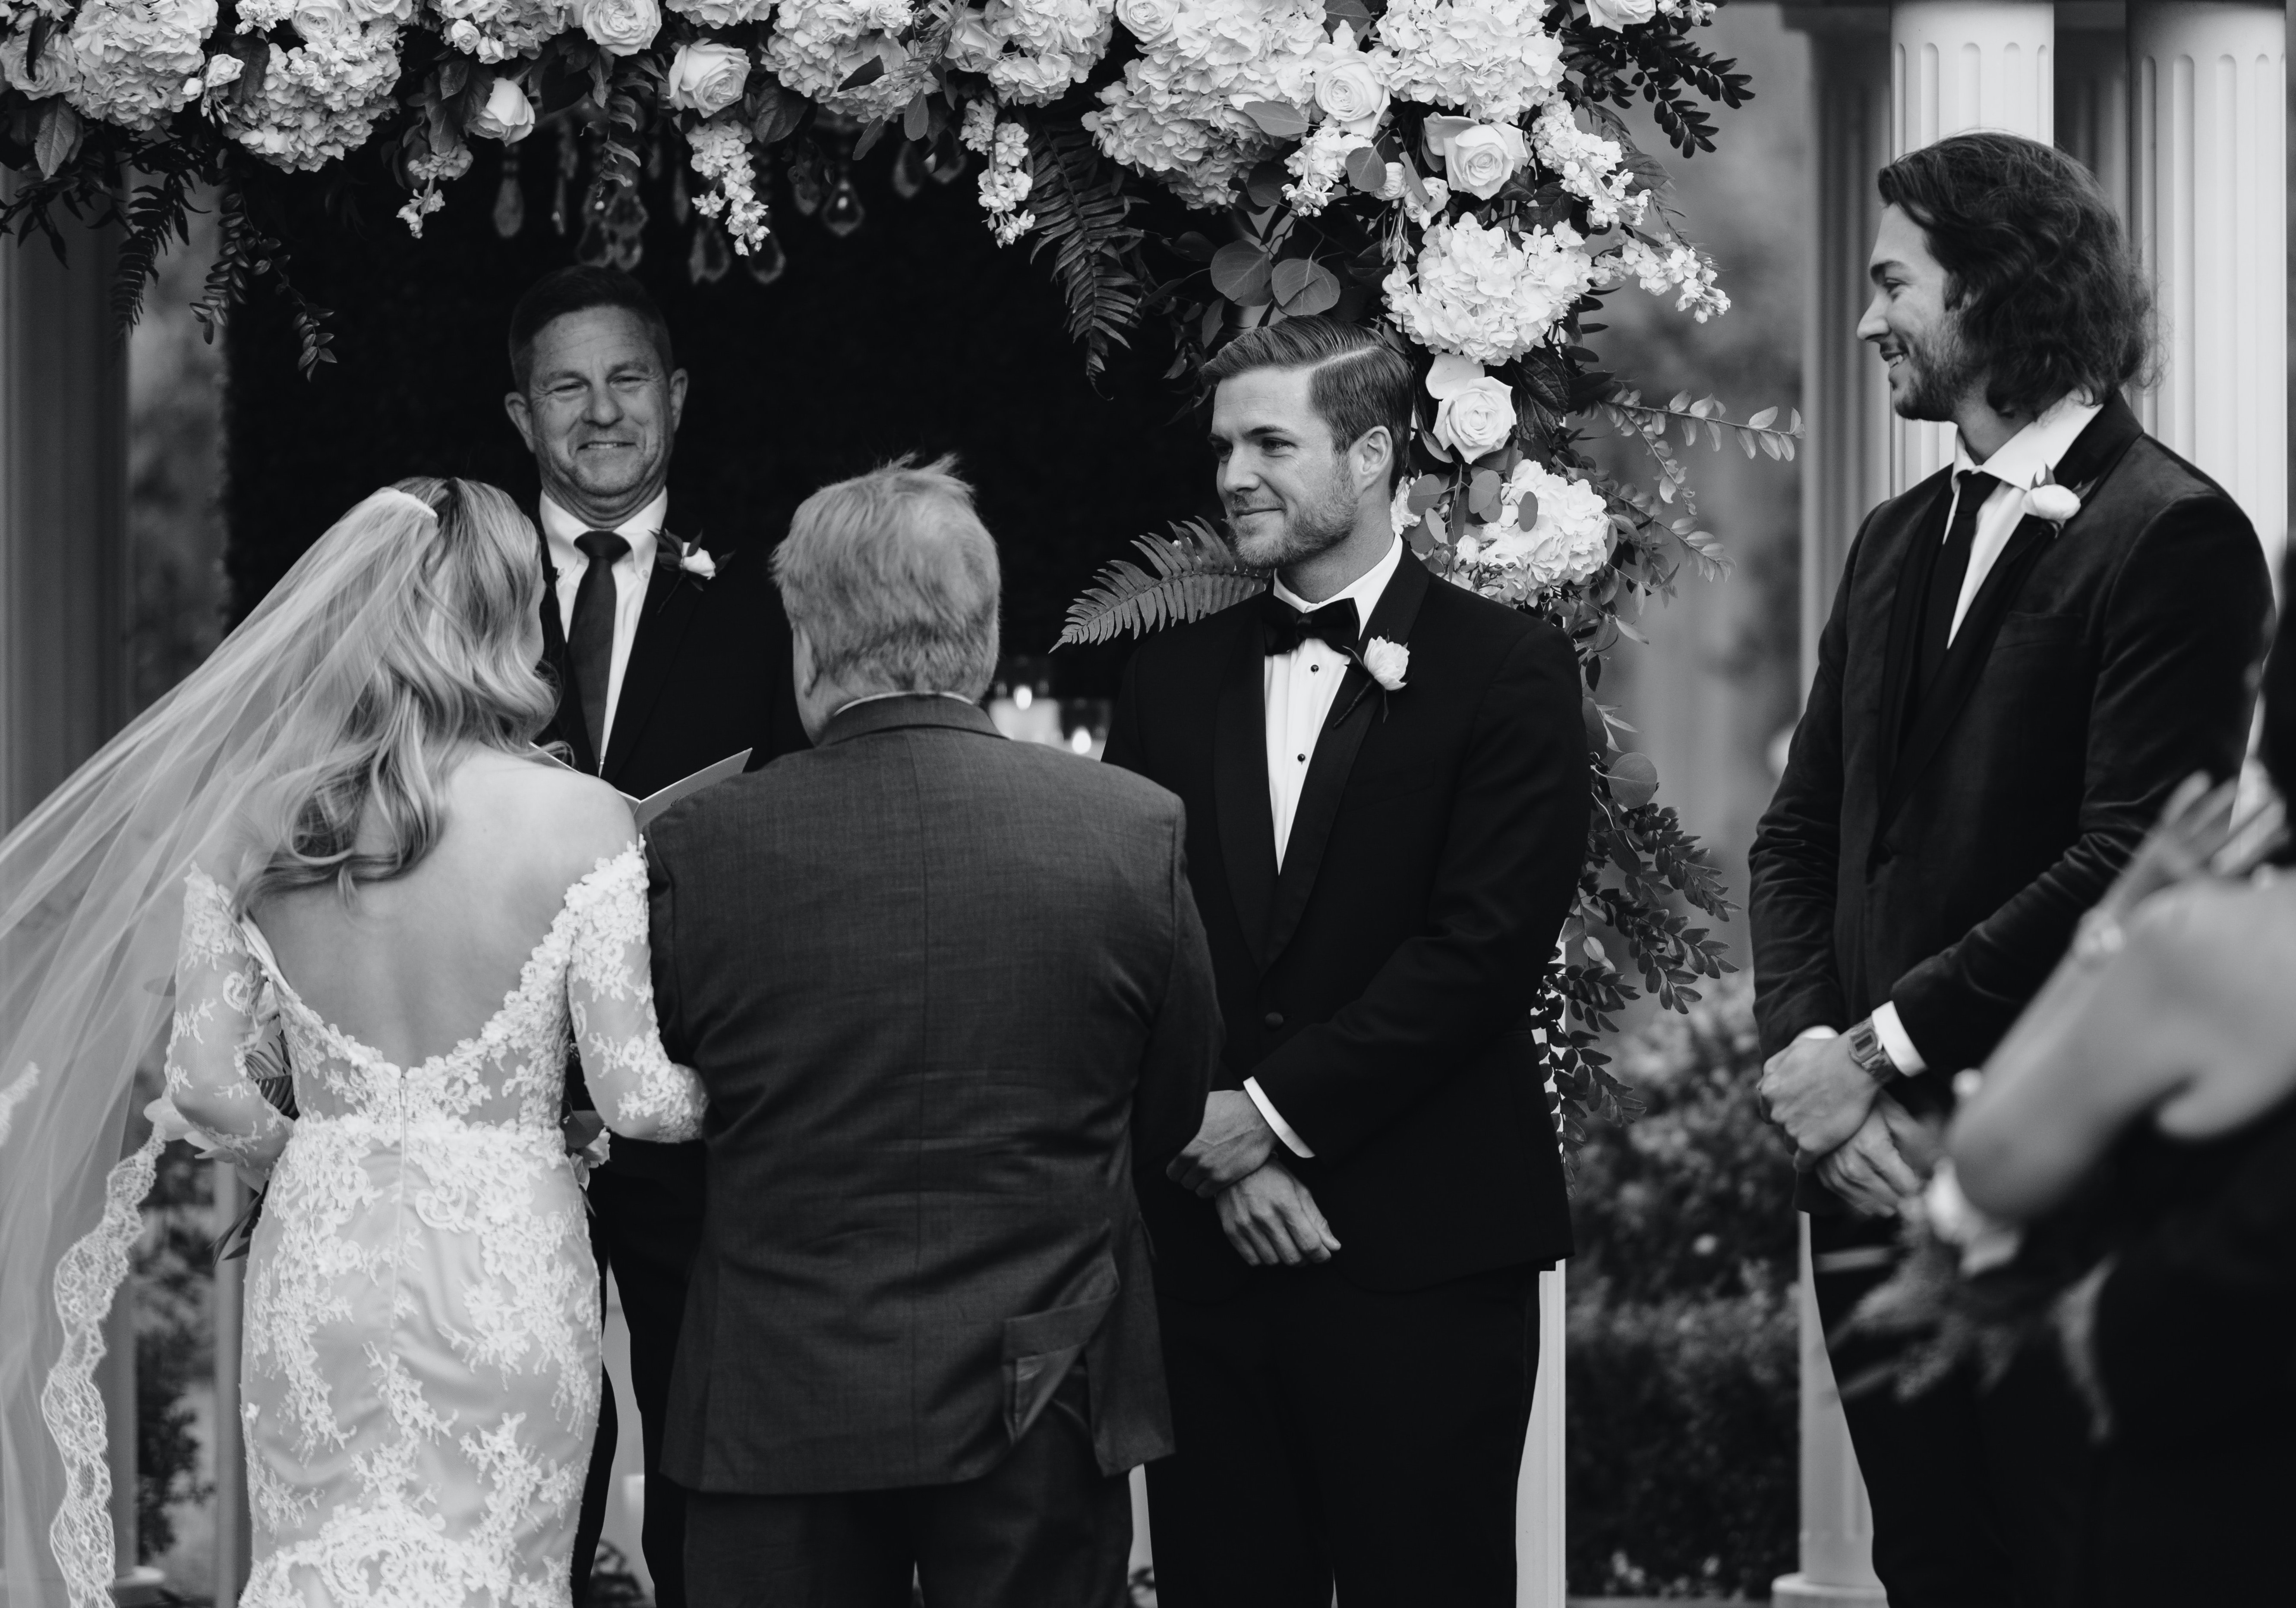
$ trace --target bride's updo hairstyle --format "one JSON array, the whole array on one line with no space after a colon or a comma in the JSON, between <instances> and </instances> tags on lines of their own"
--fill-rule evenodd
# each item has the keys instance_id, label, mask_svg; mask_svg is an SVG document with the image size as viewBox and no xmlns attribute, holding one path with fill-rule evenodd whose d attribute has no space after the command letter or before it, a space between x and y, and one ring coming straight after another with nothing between
<instances>
[{"instance_id":1,"label":"bride's updo hairstyle","mask_svg":"<svg viewBox=\"0 0 2296 1608\"><path fill-rule=\"evenodd\" d=\"M412 869L437 842L447 822L443 784L472 747L521 752L553 717L557 694L537 668L543 577L538 535L511 497L495 486L469 480L414 478L367 498L328 532L314 552L336 545L310 583L323 587L316 627L304 633L310 682L296 720L309 726L308 740L290 744L291 762L253 799L252 842L234 901L242 910L282 892L332 882L348 901L361 883L386 880Z\"/></svg>"}]
</instances>

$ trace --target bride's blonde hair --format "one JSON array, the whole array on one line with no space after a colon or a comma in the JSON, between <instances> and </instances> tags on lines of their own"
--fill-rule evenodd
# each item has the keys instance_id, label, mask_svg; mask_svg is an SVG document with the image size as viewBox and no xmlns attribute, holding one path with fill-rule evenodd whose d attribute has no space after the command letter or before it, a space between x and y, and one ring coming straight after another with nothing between
<instances>
[{"instance_id":1,"label":"bride's blonde hair","mask_svg":"<svg viewBox=\"0 0 2296 1608\"><path fill-rule=\"evenodd\" d=\"M341 575L305 646L319 682L308 687L312 739L252 801L254 848L235 894L242 910L282 892L332 882L348 900L363 882L387 880L412 869L436 844L447 823L443 784L472 747L521 752L550 722L558 697L532 658L544 582L538 535L510 495L474 480L411 478L361 503L322 540L343 543ZM346 655L343 642L354 636L362 649Z\"/></svg>"}]
</instances>

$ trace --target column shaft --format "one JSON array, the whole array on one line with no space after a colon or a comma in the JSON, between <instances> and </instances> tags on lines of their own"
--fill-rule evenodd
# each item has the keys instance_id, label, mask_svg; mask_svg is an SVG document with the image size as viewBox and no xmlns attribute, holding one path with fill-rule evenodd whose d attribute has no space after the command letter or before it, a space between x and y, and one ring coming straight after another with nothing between
<instances>
[{"instance_id":1,"label":"column shaft","mask_svg":"<svg viewBox=\"0 0 2296 1608\"><path fill-rule=\"evenodd\" d=\"M2224 485L2248 511L2276 569L2287 530L2287 375L2284 13L2283 6L2227 0L2140 0L2129 7L2133 235L2144 267L2156 283L2161 343L2158 381L2135 400L2147 429Z\"/></svg>"},{"instance_id":2,"label":"column shaft","mask_svg":"<svg viewBox=\"0 0 2296 1608\"><path fill-rule=\"evenodd\" d=\"M1539 1348L1532 1408L1519 1480L1516 1525L1518 1567L1517 1608L1565 1608L1565 1364L1566 1314L1564 1267L1538 1274L1537 1312Z\"/></svg>"}]
</instances>

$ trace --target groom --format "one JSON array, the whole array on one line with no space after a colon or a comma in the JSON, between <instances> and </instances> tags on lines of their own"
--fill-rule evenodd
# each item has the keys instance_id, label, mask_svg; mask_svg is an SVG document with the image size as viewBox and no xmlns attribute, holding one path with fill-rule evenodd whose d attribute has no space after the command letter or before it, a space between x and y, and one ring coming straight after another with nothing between
<instances>
[{"instance_id":1,"label":"groom","mask_svg":"<svg viewBox=\"0 0 2296 1608\"><path fill-rule=\"evenodd\" d=\"M697 1608L907 1608L915 1578L928 1608L1113 1608L1123 1600L1131 1530L1128 1469L1171 1449L1147 1242L1133 1193L1134 1171L1160 1169L1196 1131L1219 1036L1210 959L1187 883L1179 802L1132 775L1003 738L976 706L997 659L999 563L966 486L942 465L891 467L822 490L800 507L774 565L795 632L798 699L814 748L665 812L652 835L653 974L665 1046L707 1084L709 1200L673 1385L666 1467L690 1492L686 1580Z\"/></svg>"},{"instance_id":2,"label":"groom","mask_svg":"<svg viewBox=\"0 0 2296 1608\"><path fill-rule=\"evenodd\" d=\"M514 387L504 405L537 464L545 588L541 611L546 659L562 694L558 714L543 740L564 740L579 767L641 798L746 747L752 769L805 745L790 683L789 633L761 553L731 554L671 534L667 477L688 387L660 312L636 280L615 270L576 265L554 272L529 288L512 310L508 345ZM631 1377L643 1424L645 1491L644 1546L659 1608L682 1608L683 1493L660 1475L664 1404L702 1205L702 1147L617 1139L589 1187L593 1241L602 1269L611 1267L629 1329ZM573 1561L574 1600L583 1602L605 1509L618 1429L612 1391L606 1391Z\"/></svg>"},{"instance_id":3,"label":"groom","mask_svg":"<svg viewBox=\"0 0 2296 1608\"><path fill-rule=\"evenodd\" d=\"M1272 594L1148 640L1133 658L1114 718L1106 759L1169 788L1186 803L1190 882L1210 939L1226 1030L1223 1065L1200 1132L1166 1176L1143 1169L1179 1453L1149 1469L1160 1600L1169 1608L1285 1608L1346 1604L1505 1608L1515 1602L1514 1490L1536 1367L1535 1272L1570 1253L1570 1228L1539 1045L1525 1023L1573 897L1586 839L1589 793L1579 675L1570 642L1555 626L1433 579L1393 533L1389 507L1415 401L1410 364L1370 330L1311 315L1241 335L1206 365L1219 490L1243 557L1275 570Z\"/></svg>"},{"instance_id":4,"label":"groom","mask_svg":"<svg viewBox=\"0 0 2296 1608\"><path fill-rule=\"evenodd\" d=\"M1767 1107L1798 1154L1821 1315L1833 1333L1894 1262L1898 1202L1920 1188L1915 1114L1945 1109L1956 1073L1981 1064L2060 959L2083 912L2100 898L2185 777L2239 769L2271 587L2255 532L2225 491L2145 434L2119 391L2145 366L2149 300L2112 207L2085 167L2050 147L2005 134L1957 135L1907 154L1882 171L1873 300L1858 330L1886 362L1897 413L1957 427L1955 463L1871 512L1850 550L1786 769L1750 853L1751 922ZM2046 1359L2028 1355L1991 1388L1956 1375L1907 1404L1883 1390L1847 1400L1848 1421L1874 1508L1875 1570L1900 1608L1968 1608L2056 1602L2085 1476L2084 1425ZM1835 1373L1845 1380L1886 1357L1855 1337L1834 1346Z\"/></svg>"}]
</instances>

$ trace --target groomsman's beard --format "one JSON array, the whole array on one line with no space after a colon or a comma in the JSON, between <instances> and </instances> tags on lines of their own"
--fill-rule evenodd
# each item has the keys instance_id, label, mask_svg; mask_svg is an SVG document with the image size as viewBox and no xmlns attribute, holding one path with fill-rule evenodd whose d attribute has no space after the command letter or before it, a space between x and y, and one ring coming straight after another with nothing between
<instances>
[{"instance_id":1,"label":"groomsman's beard","mask_svg":"<svg viewBox=\"0 0 2296 1608\"><path fill-rule=\"evenodd\" d=\"M1956 420L1961 402L1983 380L1983 368L1956 327L1949 325L1937 336L1898 337L1894 343L1905 355L1892 383L1892 405L1898 415L1911 420L1942 422Z\"/></svg>"},{"instance_id":2,"label":"groomsman's beard","mask_svg":"<svg viewBox=\"0 0 2296 1608\"><path fill-rule=\"evenodd\" d=\"M1354 533L1357 510L1343 483L1331 485L1313 503L1300 507L1253 511L1273 512L1279 517L1247 531L1231 510L1230 530L1240 558L1257 567L1281 568L1300 563L1330 551Z\"/></svg>"}]
</instances>

